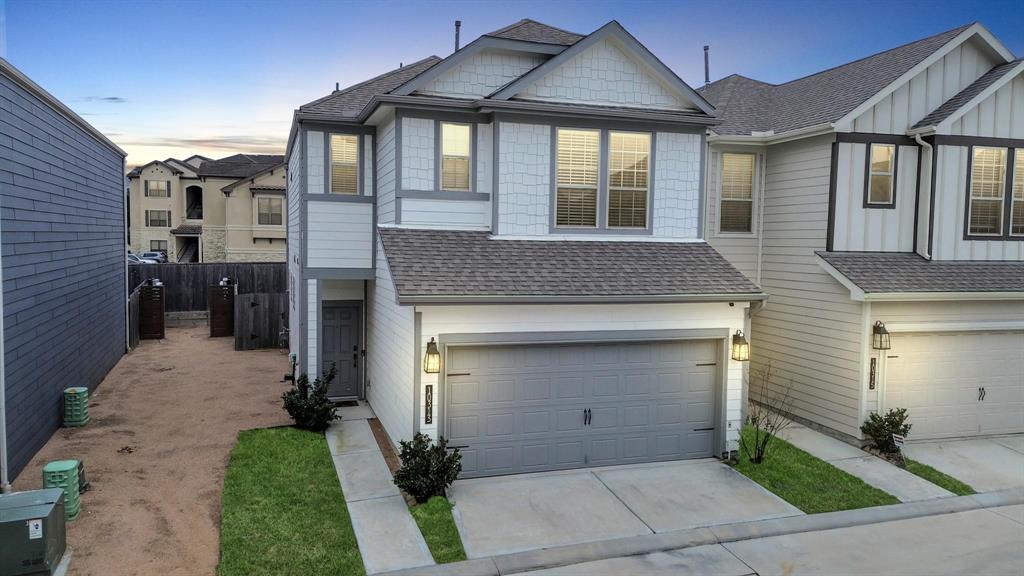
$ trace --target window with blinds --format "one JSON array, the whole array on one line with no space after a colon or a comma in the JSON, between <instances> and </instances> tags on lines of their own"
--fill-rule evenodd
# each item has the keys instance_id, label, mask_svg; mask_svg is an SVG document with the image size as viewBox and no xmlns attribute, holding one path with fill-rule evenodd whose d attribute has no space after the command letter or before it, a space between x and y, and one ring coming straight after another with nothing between
<instances>
[{"instance_id":1,"label":"window with blinds","mask_svg":"<svg viewBox=\"0 0 1024 576\"><path fill-rule=\"evenodd\" d=\"M597 200L599 161L600 133L596 130L560 129L556 133L556 207L555 222L557 227L597 227Z\"/></svg>"},{"instance_id":2,"label":"window with blinds","mask_svg":"<svg viewBox=\"0 0 1024 576\"><path fill-rule=\"evenodd\" d=\"M330 192L334 194L345 194L354 195L358 194L358 149L359 137L355 135L331 134L330 141L330 163L331 167L330 182Z\"/></svg>"},{"instance_id":3,"label":"window with blinds","mask_svg":"<svg viewBox=\"0 0 1024 576\"><path fill-rule=\"evenodd\" d=\"M969 216L969 234L998 236L1002 234L1003 207L1005 195L1007 152L1006 148L974 147L973 149L969 195L970 199Z\"/></svg>"},{"instance_id":4,"label":"window with blinds","mask_svg":"<svg viewBox=\"0 0 1024 576\"><path fill-rule=\"evenodd\" d=\"M1024 236L1024 149L1017 149L1015 152L1014 161L1013 186L1011 204L1011 213L1010 236Z\"/></svg>"},{"instance_id":5,"label":"window with blinds","mask_svg":"<svg viewBox=\"0 0 1024 576\"><path fill-rule=\"evenodd\" d=\"M283 221L283 198L278 198L259 197L258 200L258 225L281 225Z\"/></svg>"},{"instance_id":6,"label":"window with blinds","mask_svg":"<svg viewBox=\"0 0 1024 576\"><path fill-rule=\"evenodd\" d=\"M608 169L609 173L608 190L608 226L619 228L647 228L650 135L641 133L609 132Z\"/></svg>"},{"instance_id":7,"label":"window with blinds","mask_svg":"<svg viewBox=\"0 0 1024 576\"><path fill-rule=\"evenodd\" d=\"M719 225L720 232L733 233L752 233L752 212L754 181L755 154L743 153L722 153L721 193Z\"/></svg>"},{"instance_id":8,"label":"window with blinds","mask_svg":"<svg viewBox=\"0 0 1024 576\"><path fill-rule=\"evenodd\" d=\"M147 226L152 227L169 227L170 223L170 211L164 210L146 210L145 213Z\"/></svg>"},{"instance_id":9,"label":"window with blinds","mask_svg":"<svg viewBox=\"0 0 1024 576\"><path fill-rule=\"evenodd\" d=\"M159 180L147 180L145 183L145 196L150 197L169 197L168 188L169 181Z\"/></svg>"},{"instance_id":10,"label":"window with blinds","mask_svg":"<svg viewBox=\"0 0 1024 576\"><path fill-rule=\"evenodd\" d=\"M891 144L870 144L869 149L870 156L869 165L868 193L867 202L869 207L873 205L884 206L892 206L894 202L894 183L896 146Z\"/></svg>"},{"instance_id":11,"label":"window with blinds","mask_svg":"<svg viewBox=\"0 0 1024 576\"><path fill-rule=\"evenodd\" d=\"M441 123L441 189L451 191L468 191L472 188L470 184L471 174L471 127L467 124L446 123Z\"/></svg>"}]
</instances>

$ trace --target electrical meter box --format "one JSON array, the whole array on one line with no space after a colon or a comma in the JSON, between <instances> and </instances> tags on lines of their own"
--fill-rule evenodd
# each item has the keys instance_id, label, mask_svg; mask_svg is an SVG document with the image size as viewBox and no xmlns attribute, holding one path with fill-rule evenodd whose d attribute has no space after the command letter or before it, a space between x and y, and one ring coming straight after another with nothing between
<instances>
[{"instance_id":1,"label":"electrical meter box","mask_svg":"<svg viewBox=\"0 0 1024 576\"><path fill-rule=\"evenodd\" d=\"M56 569L65 551L65 515L62 489L44 489L0 496L0 574L12 576L49 575Z\"/></svg>"}]
</instances>

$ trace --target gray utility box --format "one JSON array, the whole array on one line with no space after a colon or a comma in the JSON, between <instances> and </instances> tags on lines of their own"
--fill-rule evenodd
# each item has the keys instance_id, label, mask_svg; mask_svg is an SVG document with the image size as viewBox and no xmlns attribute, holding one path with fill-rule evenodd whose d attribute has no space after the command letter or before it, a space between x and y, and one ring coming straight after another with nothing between
<instances>
[{"instance_id":1,"label":"gray utility box","mask_svg":"<svg viewBox=\"0 0 1024 576\"><path fill-rule=\"evenodd\" d=\"M0 495L0 576L50 575L57 567L65 550L65 519L63 490L57 488Z\"/></svg>"}]
</instances>

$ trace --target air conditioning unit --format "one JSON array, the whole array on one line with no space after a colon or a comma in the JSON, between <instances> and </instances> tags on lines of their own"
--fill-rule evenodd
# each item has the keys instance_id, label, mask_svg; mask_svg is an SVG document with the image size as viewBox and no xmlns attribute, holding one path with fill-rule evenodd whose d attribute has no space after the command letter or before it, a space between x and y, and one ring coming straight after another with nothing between
<instances>
[{"instance_id":1,"label":"air conditioning unit","mask_svg":"<svg viewBox=\"0 0 1024 576\"><path fill-rule=\"evenodd\" d=\"M51 575L57 568L65 551L65 515L62 489L44 489L0 496L0 574L12 576Z\"/></svg>"}]
</instances>

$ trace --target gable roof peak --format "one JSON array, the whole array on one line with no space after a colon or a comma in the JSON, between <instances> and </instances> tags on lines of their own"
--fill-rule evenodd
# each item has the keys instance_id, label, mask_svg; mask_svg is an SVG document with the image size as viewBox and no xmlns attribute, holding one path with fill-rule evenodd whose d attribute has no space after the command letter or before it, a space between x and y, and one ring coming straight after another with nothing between
<instances>
[{"instance_id":1,"label":"gable roof peak","mask_svg":"<svg viewBox=\"0 0 1024 576\"><path fill-rule=\"evenodd\" d=\"M514 23L483 35L486 36L523 41L568 46L574 44L585 37L586 35L575 33L528 18L524 18Z\"/></svg>"}]
</instances>

